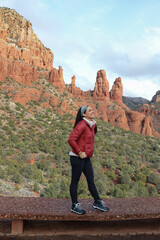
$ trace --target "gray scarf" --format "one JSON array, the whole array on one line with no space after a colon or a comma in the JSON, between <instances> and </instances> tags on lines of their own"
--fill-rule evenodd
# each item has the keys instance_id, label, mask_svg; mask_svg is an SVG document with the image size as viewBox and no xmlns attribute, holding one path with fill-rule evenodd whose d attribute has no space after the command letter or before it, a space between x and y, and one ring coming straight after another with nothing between
<instances>
[{"instance_id":1,"label":"gray scarf","mask_svg":"<svg viewBox=\"0 0 160 240\"><path fill-rule=\"evenodd\" d=\"M96 125L96 121L95 120L91 120L91 121L87 119L84 117L83 118L89 125L91 129L95 123Z\"/></svg>"}]
</instances>

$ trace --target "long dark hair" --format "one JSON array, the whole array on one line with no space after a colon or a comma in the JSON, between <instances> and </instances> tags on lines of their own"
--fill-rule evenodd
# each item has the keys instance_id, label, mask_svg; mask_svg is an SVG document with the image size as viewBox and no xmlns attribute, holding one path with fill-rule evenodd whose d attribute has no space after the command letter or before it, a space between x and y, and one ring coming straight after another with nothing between
<instances>
[{"instance_id":1,"label":"long dark hair","mask_svg":"<svg viewBox=\"0 0 160 240\"><path fill-rule=\"evenodd\" d=\"M75 128L78 123L83 119L83 116L81 114L81 109L80 107L77 113L74 125L73 129L74 128ZM97 124L95 128L94 129L96 135L97 132ZM87 108L86 108L84 112L85 113ZM88 106L87 105L87 107L88 107Z\"/></svg>"},{"instance_id":2,"label":"long dark hair","mask_svg":"<svg viewBox=\"0 0 160 240\"><path fill-rule=\"evenodd\" d=\"M81 108L79 108L79 109L76 116L75 123L73 128L75 128L78 123L83 119L83 116L81 114ZM84 114L86 111L85 109Z\"/></svg>"}]
</instances>

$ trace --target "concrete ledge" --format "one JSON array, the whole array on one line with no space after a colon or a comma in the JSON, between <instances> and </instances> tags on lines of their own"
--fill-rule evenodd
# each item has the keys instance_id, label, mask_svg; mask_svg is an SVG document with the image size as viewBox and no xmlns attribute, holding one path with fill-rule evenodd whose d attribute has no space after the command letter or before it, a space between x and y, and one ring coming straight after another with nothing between
<instances>
[{"instance_id":1,"label":"concrete ledge","mask_svg":"<svg viewBox=\"0 0 160 240\"><path fill-rule=\"evenodd\" d=\"M150 221L158 219L158 224L154 232L160 231L160 197L136 198L126 198L120 199L116 198L104 199L105 204L110 208L110 212L102 212L98 210L92 209L93 199L80 199L83 208L88 212L84 215L78 215L74 213L70 212L71 203L71 199L64 199L42 198L18 197L0 197L0 219L3 220L7 219L12 221L11 233L17 235L23 234L23 220L31 221L36 220L45 222L49 221L54 222L63 222L62 225L65 226L65 222L69 224L84 222L86 223L88 222L87 226L89 227L89 223L93 223L97 222L97 224L101 222L104 223L110 223L114 225L116 221L117 222L125 224L126 223L127 228L130 229L128 222L148 220ZM30 222L29 226L33 225ZM141 229L144 229L143 225Z\"/></svg>"},{"instance_id":2,"label":"concrete ledge","mask_svg":"<svg viewBox=\"0 0 160 240\"><path fill-rule=\"evenodd\" d=\"M85 215L78 215L70 212L71 203L70 199L64 199L42 198L20 197L0 197L0 219L6 219L41 220L69 221L107 221L145 219L151 219L160 218L160 197L134 198L114 198L104 199L105 204L110 208L110 212L102 212L98 210L92 209L93 199L81 199L80 202L82 206L87 212Z\"/></svg>"}]
</instances>

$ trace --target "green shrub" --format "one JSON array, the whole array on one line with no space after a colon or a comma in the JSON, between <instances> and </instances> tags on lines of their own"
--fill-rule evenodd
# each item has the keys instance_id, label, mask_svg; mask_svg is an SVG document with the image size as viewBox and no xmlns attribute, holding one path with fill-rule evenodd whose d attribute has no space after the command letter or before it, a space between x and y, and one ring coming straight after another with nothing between
<instances>
[{"instance_id":1,"label":"green shrub","mask_svg":"<svg viewBox=\"0 0 160 240\"><path fill-rule=\"evenodd\" d=\"M138 173L135 177L136 181L139 181L146 182L147 178L147 176L142 172Z\"/></svg>"},{"instance_id":2,"label":"green shrub","mask_svg":"<svg viewBox=\"0 0 160 240\"><path fill-rule=\"evenodd\" d=\"M148 177L148 181L149 183L157 185L160 181L160 180L155 173L150 173Z\"/></svg>"},{"instance_id":3,"label":"green shrub","mask_svg":"<svg viewBox=\"0 0 160 240\"><path fill-rule=\"evenodd\" d=\"M110 170L109 170L105 172L105 174L109 180L115 180L117 177L114 171Z\"/></svg>"},{"instance_id":4,"label":"green shrub","mask_svg":"<svg viewBox=\"0 0 160 240\"><path fill-rule=\"evenodd\" d=\"M127 174L123 174L125 175L122 175L120 179L122 185L123 184L130 184L131 183L131 179L129 175Z\"/></svg>"}]
</instances>

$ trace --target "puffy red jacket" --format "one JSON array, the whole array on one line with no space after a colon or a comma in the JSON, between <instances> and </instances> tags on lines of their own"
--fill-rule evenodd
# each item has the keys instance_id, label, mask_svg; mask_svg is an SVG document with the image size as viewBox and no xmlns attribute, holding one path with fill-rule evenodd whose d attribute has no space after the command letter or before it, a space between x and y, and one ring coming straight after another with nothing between
<instances>
[{"instance_id":1,"label":"puffy red jacket","mask_svg":"<svg viewBox=\"0 0 160 240\"><path fill-rule=\"evenodd\" d=\"M92 127L92 129L89 125L83 118L76 126L73 130L68 139L68 142L72 148L72 152L73 152L78 155L79 152L81 151L86 153L87 157L89 157L89 158L93 156L94 148L94 138L95 134L94 129L96 125L95 123Z\"/></svg>"}]
</instances>

